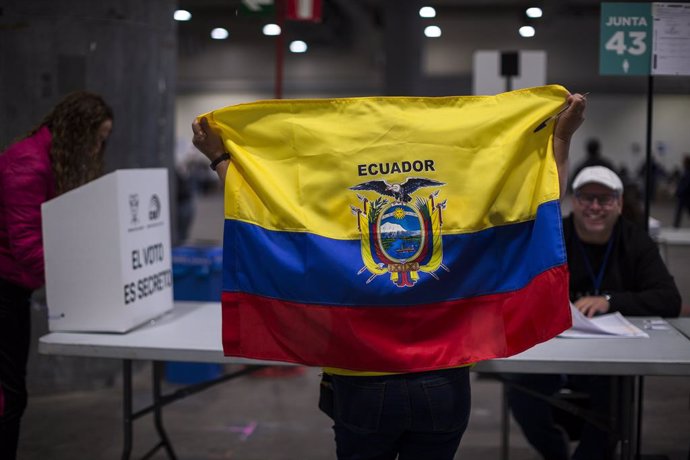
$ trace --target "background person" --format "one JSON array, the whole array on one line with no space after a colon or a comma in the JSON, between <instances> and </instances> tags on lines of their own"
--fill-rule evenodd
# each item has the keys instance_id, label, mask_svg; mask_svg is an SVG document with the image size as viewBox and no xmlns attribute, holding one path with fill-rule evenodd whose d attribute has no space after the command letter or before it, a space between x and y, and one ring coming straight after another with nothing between
<instances>
[{"instance_id":1,"label":"background person","mask_svg":"<svg viewBox=\"0 0 690 460\"><path fill-rule=\"evenodd\" d=\"M654 154L650 159L649 163L645 160L642 161L637 171L637 179L641 187L643 196L649 195L650 201L656 200L660 182L668 178L669 176L662 164L657 160ZM650 167L650 187L647 192L647 172L648 164Z\"/></svg>"},{"instance_id":2,"label":"background person","mask_svg":"<svg viewBox=\"0 0 690 460\"><path fill-rule=\"evenodd\" d=\"M587 167L594 166L604 166L614 171L613 163L601 154L601 142L596 138L589 138L586 143L586 158L578 164L573 170L573 179L582 170Z\"/></svg>"},{"instance_id":3,"label":"background person","mask_svg":"<svg viewBox=\"0 0 690 460\"><path fill-rule=\"evenodd\" d=\"M321 384L319 407L333 419L338 460L392 460L396 458L403 460L449 460L453 459L469 420L471 398L468 366L414 373L388 374L377 372L358 372L341 369L326 369ZM571 138L584 119L585 98L580 95L570 95L567 100L569 107L557 120L553 138L554 154L559 171L567 171L568 150ZM193 143L212 163L223 185L230 160L220 136L211 128L206 118L193 122ZM567 173L559 175L561 191L565 188ZM385 397L381 397L383 387L386 387Z\"/></svg>"},{"instance_id":4,"label":"background person","mask_svg":"<svg viewBox=\"0 0 690 460\"><path fill-rule=\"evenodd\" d=\"M44 265L41 226L41 203L81 185L99 176L102 172L104 147L112 128L113 112L99 95L83 91L69 94L33 129L22 139L12 145L0 155L0 400L4 401L0 415L0 460L15 459L21 419L27 403L26 370L30 340L30 299L32 291L44 285Z\"/></svg>"},{"instance_id":5,"label":"background person","mask_svg":"<svg viewBox=\"0 0 690 460\"><path fill-rule=\"evenodd\" d=\"M674 281L660 256L658 248L643 228L622 217L623 185L619 177L607 167L595 166L583 169L573 180L572 214L564 219L564 236L570 273L570 297L576 308L589 317L600 314L618 311L627 316L643 315L670 317L678 316L681 306L681 298ZM565 433L555 425L550 404L537 396L530 395L513 385L509 385L508 401L513 414L529 442L546 460L570 459ZM610 377L581 375L535 375L511 374L505 376L509 382L546 395L555 395L563 386L590 394L590 410L607 415L610 405ZM596 460L608 458L614 446L607 432L585 421L579 444L572 458L578 460Z\"/></svg>"},{"instance_id":6,"label":"background person","mask_svg":"<svg viewBox=\"0 0 690 460\"><path fill-rule=\"evenodd\" d=\"M681 224L682 215L686 212L690 213L690 154L685 154L683 157L683 170L679 178L675 193L676 199L676 203L673 226L678 229Z\"/></svg>"}]
</instances>

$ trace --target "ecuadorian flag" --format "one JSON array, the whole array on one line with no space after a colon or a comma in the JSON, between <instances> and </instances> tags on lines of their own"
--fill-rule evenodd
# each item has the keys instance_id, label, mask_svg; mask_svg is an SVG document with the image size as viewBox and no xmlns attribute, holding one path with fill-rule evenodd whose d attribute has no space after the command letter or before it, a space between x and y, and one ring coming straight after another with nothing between
<instances>
[{"instance_id":1,"label":"ecuadorian flag","mask_svg":"<svg viewBox=\"0 0 690 460\"><path fill-rule=\"evenodd\" d=\"M368 97L360 98L262 101L217 110L203 115L219 130L232 157L225 186L224 260L222 304L223 347L226 355L366 371L408 372L445 368L515 354L556 335L570 326L566 256L562 237L558 174L552 150L553 123L542 123L564 106L568 91L559 86L545 86L489 96L453 97Z\"/></svg>"}]
</instances>

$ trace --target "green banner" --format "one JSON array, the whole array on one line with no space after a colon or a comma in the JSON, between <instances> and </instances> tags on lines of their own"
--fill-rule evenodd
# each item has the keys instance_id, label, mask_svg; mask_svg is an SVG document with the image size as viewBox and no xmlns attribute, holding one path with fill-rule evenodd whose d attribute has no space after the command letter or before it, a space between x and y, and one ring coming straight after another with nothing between
<instances>
[{"instance_id":1,"label":"green banner","mask_svg":"<svg viewBox=\"0 0 690 460\"><path fill-rule=\"evenodd\" d=\"M257 16L266 17L275 15L275 11L274 0L242 0L239 12L244 16Z\"/></svg>"},{"instance_id":2,"label":"green banner","mask_svg":"<svg viewBox=\"0 0 690 460\"><path fill-rule=\"evenodd\" d=\"M651 3L601 3L600 44L599 74L604 75L650 75L653 21L651 7Z\"/></svg>"}]
</instances>

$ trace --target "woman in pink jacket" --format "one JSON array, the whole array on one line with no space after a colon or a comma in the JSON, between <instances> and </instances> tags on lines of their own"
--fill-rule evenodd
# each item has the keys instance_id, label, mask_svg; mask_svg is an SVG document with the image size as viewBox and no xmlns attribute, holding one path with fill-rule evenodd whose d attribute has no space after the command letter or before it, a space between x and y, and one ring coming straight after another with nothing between
<instances>
[{"instance_id":1,"label":"woman in pink jacket","mask_svg":"<svg viewBox=\"0 0 690 460\"><path fill-rule=\"evenodd\" d=\"M41 203L92 180L101 174L105 144L112 128L113 114L111 109L99 95L83 91L68 94L44 119L39 125L0 154L0 459L6 460L15 459L21 417L28 401L25 378L30 338L30 298L32 291L44 285L44 266L41 227Z\"/></svg>"}]
</instances>

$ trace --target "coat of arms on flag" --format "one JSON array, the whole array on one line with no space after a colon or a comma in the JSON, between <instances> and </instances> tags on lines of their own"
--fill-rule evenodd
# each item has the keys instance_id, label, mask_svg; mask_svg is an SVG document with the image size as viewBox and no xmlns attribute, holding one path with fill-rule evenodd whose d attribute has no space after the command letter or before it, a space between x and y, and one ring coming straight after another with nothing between
<instances>
[{"instance_id":1,"label":"coat of arms on flag","mask_svg":"<svg viewBox=\"0 0 690 460\"><path fill-rule=\"evenodd\" d=\"M438 190L425 197L418 196L413 200L413 193L422 188L446 185L438 181L416 177L408 177L403 183L390 184L383 180L366 181L349 188L353 190L371 190L378 193L379 197L372 201L361 195L356 194L362 204L362 208L352 206L352 211L357 217L358 230L362 237L361 251L364 267L358 271L358 275L367 270L371 275L367 281L367 285L377 276L389 273L391 281L399 287L413 286L419 278L420 271L438 279L435 273L439 268L448 269L442 262L443 251L441 234L442 220L442 210L446 205L446 200L436 203L435 199L439 194Z\"/></svg>"}]
</instances>

